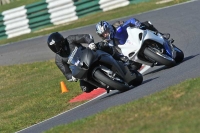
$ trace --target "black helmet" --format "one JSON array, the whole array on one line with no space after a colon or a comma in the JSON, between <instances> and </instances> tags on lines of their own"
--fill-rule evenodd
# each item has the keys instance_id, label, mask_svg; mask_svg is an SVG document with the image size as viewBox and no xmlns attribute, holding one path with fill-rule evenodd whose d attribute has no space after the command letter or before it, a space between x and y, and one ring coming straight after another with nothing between
<instances>
[{"instance_id":1,"label":"black helmet","mask_svg":"<svg viewBox=\"0 0 200 133\"><path fill-rule=\"evenodd\" d=\"M47 40L47 43L50 49L54 52L59 54L60 53L63 48L64 50L65 41L64 37L59 33L57 32L53 32L55 33L50 34Z\"/></svg>"}]
</instances>

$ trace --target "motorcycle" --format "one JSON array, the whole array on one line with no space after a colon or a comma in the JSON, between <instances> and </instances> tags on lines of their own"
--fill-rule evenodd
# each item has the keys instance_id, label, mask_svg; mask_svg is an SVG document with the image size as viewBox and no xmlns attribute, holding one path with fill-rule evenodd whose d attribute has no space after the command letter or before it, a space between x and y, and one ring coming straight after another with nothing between
<instances>
[{"instance_id":1,"label":"motorcycle","mask_svg":"<svg viewBox=\"0 0 200 133\"><path fill-rule=\"evenodd\" d=\"M135 61L139 64L144 64L153 67L153 66L164 65L168 67L172 67L181 62L184 58L184 54L182 50L177 47L173 44L174 40L166 40L160 33L149 30L142 30L138 28L129 27L127 28L128 38L125 44L123 45L118 45L121 50L121 52L131 60Z\"/></svg>"},{"instance_id":2,"label":"motorcycle","mask_svg":"<svg viewBox=\"0 0 200 133\"><path fill-rule=\"evenodd\" d=\"M105 88L109 94L109 90L113 90L126 91L132 88L141 84L142 84L143 80L143 76L137 71L132 71L130 72L127 66L124 66L123 62L117 61L109 54L103 51L99 50L94 51L88 48L84 47L76 47L75 49L69 57L68 63L70 64L70 70L72 71L72 75L76 78L80 80L83 80L97 87Z\"/></svg>"}]
</instances>

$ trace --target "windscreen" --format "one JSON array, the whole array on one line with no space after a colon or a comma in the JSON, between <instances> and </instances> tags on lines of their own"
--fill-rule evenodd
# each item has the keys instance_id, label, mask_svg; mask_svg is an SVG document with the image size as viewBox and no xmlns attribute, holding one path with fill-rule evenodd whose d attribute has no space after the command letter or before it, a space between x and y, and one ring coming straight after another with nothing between
<instances>
[{"instance_id":1,"label":"windscreen","mask_svg":"<svg viewBox=\"0 0 200 133\"><path fill-rule=\"evenodd\" d=\"M71 54L70 54L68 62L71 66L72 65L78 66L80 64L81 50L78 49L78 47L75 47L75 48Z\"/></svg>"}]
</instances>

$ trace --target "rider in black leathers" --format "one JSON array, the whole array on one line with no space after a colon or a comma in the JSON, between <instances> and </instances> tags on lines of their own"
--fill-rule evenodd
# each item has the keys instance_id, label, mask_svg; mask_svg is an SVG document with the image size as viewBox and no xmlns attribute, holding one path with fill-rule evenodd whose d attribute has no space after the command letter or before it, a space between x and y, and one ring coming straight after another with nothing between
<instances>
[{"instance_id":1,"label":"rider in black leathers","mask_svg":"<svg viewBox=\"0 0 200 133\"><path fill-rule=\"evenodd\" d=\"M68 58L75 48L75 47L79 47L83 45L80 43L85 43L90 44L94 43L93 37L89 34L83 34L71 35L65 38L59 33L57 32L54 33L50 34L47 40L47 43L50 49L55 53L56 53L55 60L55 62L57 66L61 71L68 81L72 82L75 81L76 83L77 79L76 78L72 76L71 70L69 69ZM80 80L80 86L83 92L89 93L90 92L96 88L98 88L97 87L90 84L89 83L82 80Z\"/></svg>"},{"instance_id":2,"label":"rider in black leathers","mask_svg":"<svg viewBox=\"0 0 200 133\"><path fill-rule=\"evenodd\" d=\"M82 43L90 44L87 46L92 50L97 49L102 50L110 54L117 60L119 60L125 63L126 61L127 60L123 60L123 56L117 52L105 42L99 42L95 44L94 45L94 40L92 36L89 34L83 34L71 35L65 38L59 33L57 32L54 33L50 34L47 40L47 43L50 49L55 53L56 53L55 60L55 62L58 67L61 71L68 81L72 82L73 81L77 81L77 79L76 78L72 76L72 73L70 69L69 70L68 58L73 51L74 51L75 47L79 47L82 46ZM98 87L92 85L89 83L82 80L80 80L80 86L83 91L88 93Z\"/></svg>"}]
</instances>

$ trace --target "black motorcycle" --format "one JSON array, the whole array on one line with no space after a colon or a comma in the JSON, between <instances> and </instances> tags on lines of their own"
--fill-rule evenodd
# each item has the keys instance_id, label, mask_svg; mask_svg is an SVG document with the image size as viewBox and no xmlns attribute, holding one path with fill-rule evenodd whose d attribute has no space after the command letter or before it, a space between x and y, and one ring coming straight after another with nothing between
<instances>
[{"instance_id":1,"label":"black motorcycle","mask_svg":"<svg viewBox=\"0 0 200 133\"><path fill-rule=\"evenodd\" d=\"M111 55L103 51L99 50L93 51L88 48L84 47L76 47L75 49L69 57L69 60L70 68L74 77L80 80L83 80L97 87L105 88L108 93L111 89L112 90L126 91L136 86L140 85L143 81L143 76L137 71L129 71L128 67L121 62L120 61L116 61Z\"/></svg>"}]
</instances>

